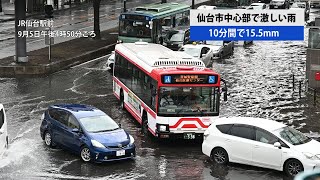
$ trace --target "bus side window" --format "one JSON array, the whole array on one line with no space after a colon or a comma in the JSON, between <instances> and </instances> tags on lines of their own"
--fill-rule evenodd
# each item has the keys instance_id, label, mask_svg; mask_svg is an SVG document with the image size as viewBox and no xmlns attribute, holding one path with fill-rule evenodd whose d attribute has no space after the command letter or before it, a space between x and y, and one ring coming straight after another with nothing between
<instances>
[{"instance_id":1,"label":"bus side window","mask_svg":"<svg viewBox=\"0 0 320 180\"><path fill-rule=\"evenodd\" d=\"M150 107L155 111L156 109L156 101L157 91L156 93L157 89L156 90L157 86L157 82L153 80L152 80L150 84L151 101Z\"/></svg>"},{"instance_id":2,"label":"bus side window","mask_svg":"<svg viewBox=\"0 0 320 180\"><path fill-rule=\"evenodd\" d=\"M144 83L147 84L148 84L149 80L149 78L146 74L144 77L146 77L144 79Z\"/></svg>"},{"instance_id":3,"label":"bus side window","mask_svg":"<svg viewBox=\"0 0 320 180\"><path fill-rule=\"evenodd\" d=\"M115 55L114 69L115 68L114 74L117 78L119 74L119 72L118 74L119 70L119 64L120 66L119 61L119 56L116 52Z\"/></svg>"}]
</instances>

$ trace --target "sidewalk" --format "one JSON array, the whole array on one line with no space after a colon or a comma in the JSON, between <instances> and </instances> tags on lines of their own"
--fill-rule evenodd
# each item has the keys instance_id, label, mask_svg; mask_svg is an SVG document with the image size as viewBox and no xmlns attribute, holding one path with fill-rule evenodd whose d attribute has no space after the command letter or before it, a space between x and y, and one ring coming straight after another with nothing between
<instances>
[{"instance_id":1,"label":"sidewalk","mask_svg":"<svg viewBox=\"0 0 320 180\"><path fill-rule=\"evenodd\" d=\"M3 6L3 11L1 15L0 13L0 24L1 22L14 21L15 19L14 8L14 4L7 2L8 3L3 3L2 8ZM77 8L87 6L92 6L92 3L86 3L84 2L80 4L74 4L70 6L71 5L64 5L60 7L58 8L60 9L56 9L56 7L54 7L54 13L62 11L71 10L75 8ZM30 17L42 15L44 16L44 11L37 11L39 12L26 13L26 16L27 18Z\"/></svg>"},{"instance_id":2,"label":"sidewalk","mask_svg":"<svg viewBox=\"0 0 320 180\"><path fill-rule=\"evenodd\" d=\"M15 63L14 56L7 57L0 60L0 77L37 76L41 76L50 74L85 62L101 56L105 55L109 53L113 50L117 40L118 35L117 33L118 29L116 23L113 27L101 32L102 40L94 40L90 38L81 38L75 39L57 44L51 45L51 61L49 61L48 54L48 47L42 48L37 50L31 51L27 53L29 60L27 63ZM196 7L203 4L208 4L208 2L204 2L196 5Z\"/></svg>"},{"instance_id":3,"label":"sidewalk","mask_svg":"<svg viewBox=\"0 0 320 180\"><path fill-rule=\"evenodd\" d=\"M28 52L28 56L29 60L27 63L14 63L14 57L12 56L6 58L0 59L0 77L32 76L33 75L45 75L59 71L82 63L107 54L113 50L118 36L115 32L117 32L117 27L109 30L101 32L102 40L94 40L90 38L80 38L65 42L57 44L51 46L51 61L49 61L48 54L48 47L33 51Z\"/></svg>"}]
</instances>

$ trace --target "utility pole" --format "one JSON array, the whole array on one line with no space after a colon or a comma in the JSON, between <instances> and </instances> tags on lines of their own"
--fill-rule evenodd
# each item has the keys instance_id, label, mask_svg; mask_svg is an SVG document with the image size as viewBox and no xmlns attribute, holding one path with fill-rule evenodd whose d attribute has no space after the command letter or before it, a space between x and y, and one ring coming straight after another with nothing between
<instances>
[{"instance_id":1,"label":"utility pole","mask_svg":"<svg viewBox=\"0 0 320 180\"><path fill-rule=\"evenodd\" d=\"M192 9L195 9L195 2L194 1L196 0L192 0Z\"/></svg>"},{"instance_id":2,"label":"utility pole","mask_svg":"<svg viewBox=\"0 0 320 180\"><path fill-rule=\"evenodd\" d=\"M25 23L26 19L26 1L24 0L15 0L14 4L15 8L15 48L16 53L15 58L14 60L18 63L23 62L28 62L28 59L26 51L26 37L22 37L23 31L26 31L26 27L25 25L21 25L20 22L24 21ZM19 35L20 33L20 37Z\"/></svg>"},{"instance_id":3,"label":"utility pole","mask_svg":"<svg viewBox=\"0 0 320 180\"><path fill-rule=\"evenodd\" d=\"M2 0L0 0L0 12L2 12Z\"/></svg>"},{"instance_id":4,"label":"utility pole","mask_svg":"<svg viewBox=\"0 0 320 180\"><path fill-rule=\"evenodd\" d=\"M99 12L100 4L101 0L93 0L94 16L94 32L96 36L95 35L94 39L99 39L97 40L101 39L100 28L100 17L99 13L101 12Z\"/></svg>"}]
</instances>

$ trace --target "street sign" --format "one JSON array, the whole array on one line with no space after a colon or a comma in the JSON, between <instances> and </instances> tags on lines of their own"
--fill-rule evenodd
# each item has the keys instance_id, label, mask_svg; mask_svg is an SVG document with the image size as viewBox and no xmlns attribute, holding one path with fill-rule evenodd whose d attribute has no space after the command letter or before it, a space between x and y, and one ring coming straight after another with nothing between
<instances>
[{"instance_id":1,"label":"street sign","mask_svg":"<svg viewBox=\"0 0 320 180\"><path fill-rule=\"evenodd\" d=\"M45 35L45 45L50 45L54 44L54 37L49 37L49 35Z\"/></svg>"}]
</instances>

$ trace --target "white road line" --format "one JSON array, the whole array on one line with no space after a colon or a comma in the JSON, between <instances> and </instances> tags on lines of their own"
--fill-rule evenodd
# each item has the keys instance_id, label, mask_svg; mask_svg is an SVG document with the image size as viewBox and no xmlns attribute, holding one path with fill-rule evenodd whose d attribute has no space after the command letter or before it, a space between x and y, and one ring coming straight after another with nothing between
<instances>
[{"instance_id":1,"label":"white road line","mask_svg":"<svg viewBox=\"0 0 320 180\"><path fill-rule=\"evenodd\" d=\"M41 39L33 41L27 43L27 44L31 44L36 42L44 40L45 39Z\"/></svg>"},{"instance_id":2,"label":"white road line","mask_svg":"<svg viewBox=\"0 0 320 180\"><path fill-rule=\"evenodd\" d=\"M106 58L106 57L112 55L110 54L106 55L105 55L91 60L78 65L71 67L74 68L87 64L101 59Z\"/></svg>"}]
</instances>

